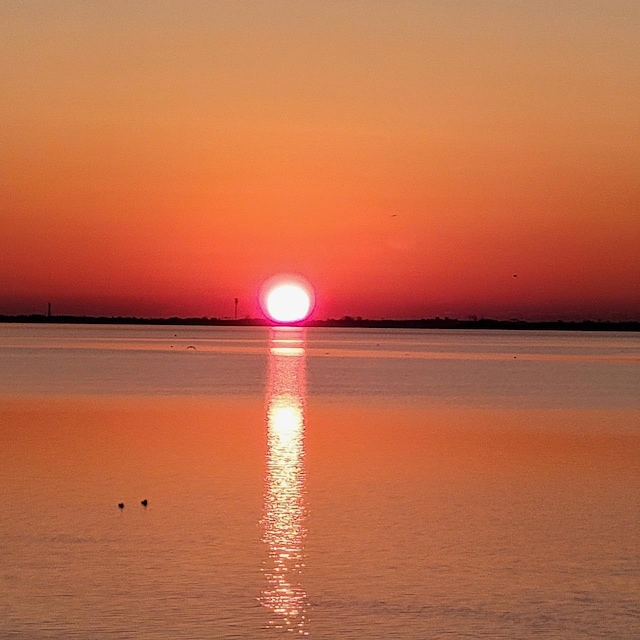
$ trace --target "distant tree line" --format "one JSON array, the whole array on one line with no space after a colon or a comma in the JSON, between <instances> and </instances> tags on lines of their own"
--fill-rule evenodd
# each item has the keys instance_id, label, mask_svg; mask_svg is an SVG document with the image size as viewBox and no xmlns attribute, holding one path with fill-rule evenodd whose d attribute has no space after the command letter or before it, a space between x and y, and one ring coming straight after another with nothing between
<instances>
[{"instance_id":1,"label":"distant tree line","mask_svg":"<svg viewBox=\"0 0 640 640\"><path fill-rule=\"evenodd\" d=\"M394 319L370 319L359 317L345 316L339 319L309 320L301 324L311 327L395 328L402 329L450 329L519 330L594 331L640 331L640 321L623 321L619 322L595 320L569 321L527 321L518 319L498 320L487 318L473 318L465 320L445 317L400 320ZM261 318L249 318L239 319L199 317L142 318L138 317L98 317L63 315L49 316L40 314L30 315L0 315L0 322L7 323L103 324L138 325L182 325L205 326L268 326L273 323Z\"/></svg>"}]
</instances>

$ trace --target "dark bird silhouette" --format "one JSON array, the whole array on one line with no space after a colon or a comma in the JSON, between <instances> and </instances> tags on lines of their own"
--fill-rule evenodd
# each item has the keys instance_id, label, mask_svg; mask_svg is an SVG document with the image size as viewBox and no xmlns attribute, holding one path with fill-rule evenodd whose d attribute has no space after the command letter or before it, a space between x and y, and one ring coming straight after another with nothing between
<instances>
[{"instance_id":1,"label":"dark bird silhouette","mask_svg":"<svg viewBox=\"0 0 640 640\"><path fill-rule=\"evenodd\" d=\"M146 508L148 504L148 500L147 499L143 499L140 504Z\"/></svg>"},{"instance_id":2,"label":"dark bird silhouette","mask_svg":"<svg viewBox=\"0 0 640 640\"><path fill-rule=\"evenodd\" d=\"M125 504L121 502L121 503L118 504L119 509L124 509Z\"/></svg>"}]
</instances>

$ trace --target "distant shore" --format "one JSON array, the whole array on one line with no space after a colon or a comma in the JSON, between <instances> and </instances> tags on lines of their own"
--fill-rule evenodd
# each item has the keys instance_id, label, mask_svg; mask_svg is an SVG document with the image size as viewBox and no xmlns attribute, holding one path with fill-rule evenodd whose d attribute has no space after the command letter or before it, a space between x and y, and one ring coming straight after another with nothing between
<instances>
[{"instance_id":1,"label":"distant shore","mask_svg":"<svg viewBox=\"0 0 640 640\"><path fill-rule=\"evenodd\" d=\"M499 320L482 318L464 320L440 317L419 319L370 319L346 316L340 319L310 320L303 323L306 327L361 328L438 329L467 330L542 330L565 331L613 331L636 332L640 331L640 321L623 321L619 322L594 320L570 321L559 320L552 321ZM30 315L0 315L0 323L94 324L123 325L181 325L204 326L268 326L272 324L267 319L253 318L236 319L199 317L183 318L100 317L61 315L49 316L42 314Z\"/></svg>"}]
</instances>

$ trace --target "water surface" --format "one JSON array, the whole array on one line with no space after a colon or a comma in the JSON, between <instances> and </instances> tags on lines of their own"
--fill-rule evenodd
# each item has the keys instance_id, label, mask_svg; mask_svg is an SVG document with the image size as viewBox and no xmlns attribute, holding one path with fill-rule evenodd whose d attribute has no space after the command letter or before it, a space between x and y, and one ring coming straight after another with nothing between
<instances>
[{"instance_id":1,"label":"water surface","mask_svg":"<svg viewBox=\"0 0 640 640\"><path fill-rule=\"evenodd\" d=\"M0 479L3 489L3 516L0 522L0 636L10 638L259 638L293 634L321 638L638 638L640 627L640 342L634 334L409 331L405 330L315 330L272 333L260 328L133 327L0 325Z\"/></svg>"}]
</instances>

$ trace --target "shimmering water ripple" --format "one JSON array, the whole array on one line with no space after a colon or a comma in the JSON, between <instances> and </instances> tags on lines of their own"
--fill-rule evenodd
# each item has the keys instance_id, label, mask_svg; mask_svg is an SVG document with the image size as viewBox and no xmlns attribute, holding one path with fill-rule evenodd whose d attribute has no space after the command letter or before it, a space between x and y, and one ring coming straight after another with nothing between
<instances>
[{"instance_id":1,"label":"shimmering water ripple","mask_svg":"<svg viewBox=\"0 0 640 640\"><path fill-rule=\"evenodd\" d=\"M304 437L305 421L304 412L306 388L305 373L305 347L303 330L273 329L270 341L267 404L267 466L263 524L264 531L263 540L268 546L268 557L264 569L267 585L262 592L260 600L263 606L272 611L271 625L304 635L307 618L307 595L302 584L302 574L304 566L304 542L306 535L306 521L304 453Z\"/></svg>"}]
</instances>

